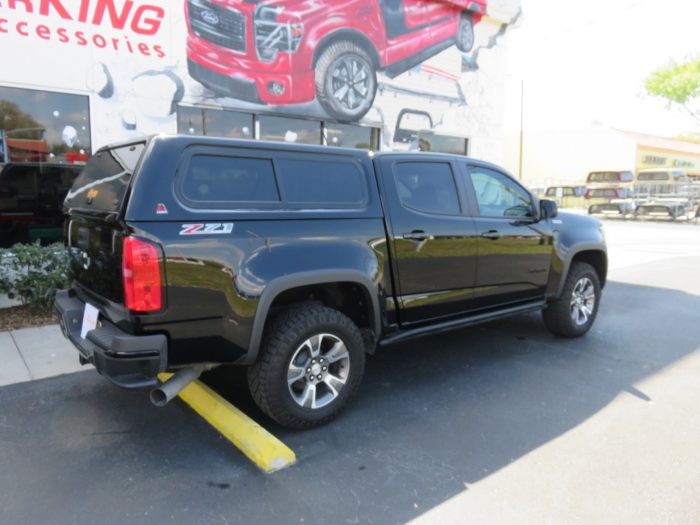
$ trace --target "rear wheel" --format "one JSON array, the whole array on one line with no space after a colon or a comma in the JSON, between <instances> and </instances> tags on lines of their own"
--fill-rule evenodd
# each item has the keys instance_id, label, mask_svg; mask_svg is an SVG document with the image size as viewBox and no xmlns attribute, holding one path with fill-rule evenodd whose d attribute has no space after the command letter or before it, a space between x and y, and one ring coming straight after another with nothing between
<instances>
[{"instance_id":1,"label":"rear wheel","mask_svg":"<svg viewBox=\"0 0 700 525\"><path fill-rule=\"evenodd\" d=\"M543 312L543 318L547 328L556 335L570 338L582 336L590 329L596 317L600 300L601 290L599 278L596 271L590 264L580 261L573 262L566 280L561 296L557 299L551 302Z\"/></svg>"},{"instance_id":2,"label":"rear wheel","mask_svg":"<svg viewBox=\"0 0 700 525\"><path fill-rule=\"evenodd\" d=\"M456 40L456 44L459 50L466 53L470 52L473 48L475 40L473 20L471 14L464 13L460 18Z\"/></svg>"},{"instance_id":3,"label":"rear wheel","mask_svg":"<svg viewBox=\"0 0 700 525\"><path fill-rule=\"evenodd\" d=\"M261 409L278 423L290 428L305 429L323 424L335 418L348 402L360 385L364 371L365 356L362 336L356 325L341 312L321 306L288 310L272 320L267 328L264 336L259 359L248 371L248 380L253 398Z\"/></svg>"}]
</instances>

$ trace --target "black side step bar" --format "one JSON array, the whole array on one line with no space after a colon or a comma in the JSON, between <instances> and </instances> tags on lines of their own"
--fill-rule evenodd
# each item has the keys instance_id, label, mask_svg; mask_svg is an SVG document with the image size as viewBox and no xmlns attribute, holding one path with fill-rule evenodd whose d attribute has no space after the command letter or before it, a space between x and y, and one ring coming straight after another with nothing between
<instances>
[{"instance_id":1,"label":"black side step bar","mask_svg":"<svg viewBox=\"0 0 700 525\"><path fill-rule=\"evenodd\" d=\"M546 301L535 301L495 311L483 313L464 318L456 319L436 324L401 331L384 339L379 342L379 346L389 346L403 341L407 339L430 335L456 329L467 327L486 322L512 316L513 315L526 313L543 309L546 305Z\"/></svg>"}]
</instances>

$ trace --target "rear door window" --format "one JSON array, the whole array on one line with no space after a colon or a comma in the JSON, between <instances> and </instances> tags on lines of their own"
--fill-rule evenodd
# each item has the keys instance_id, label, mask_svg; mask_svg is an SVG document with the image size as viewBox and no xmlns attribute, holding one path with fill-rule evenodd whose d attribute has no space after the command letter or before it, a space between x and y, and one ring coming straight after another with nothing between
<instances>
[{"instance_id":1,"label":"rear door window","mask_svg":"<svg viewBox=\"0 0 700 525\"><path fill-rule=\"evenodd\" d=\"M445 162L403 162L396 165L396 174L397 188L402 205L408 208L426 213L444 215L460 215L459 199L455 182L450 164Z\"/></svg>"},{"instance_id":2,"label":"rear door window","mask_svg":"<svg viewBox=\"0 0 700 525\"><path fill-rule=\"evenodd\" d=\"M145 142L98 151L89 161L76 180L66 197L64 205L69 208L93 209L101 211L114 212L119 210L127 190L129 183L143 152L145 148Z\"/></svg>"}]
</instances>

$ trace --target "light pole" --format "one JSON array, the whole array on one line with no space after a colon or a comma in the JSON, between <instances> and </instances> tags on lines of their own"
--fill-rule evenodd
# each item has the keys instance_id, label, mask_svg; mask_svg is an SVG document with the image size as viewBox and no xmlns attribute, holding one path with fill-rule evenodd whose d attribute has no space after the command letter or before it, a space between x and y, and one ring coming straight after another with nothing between
<instances>
[{"instance_id":1,"label":"light pole","mask_svg":"<svg viewBox=\"0 0 700 525\"><path fill-rule=\"evenodd\" d=\"M523 171L523 157L524 135L524 80L521 80L521 84L520 125L519 148L519 161L518 176L518 180L522 181Z\"/></svg>"}]
</instances>

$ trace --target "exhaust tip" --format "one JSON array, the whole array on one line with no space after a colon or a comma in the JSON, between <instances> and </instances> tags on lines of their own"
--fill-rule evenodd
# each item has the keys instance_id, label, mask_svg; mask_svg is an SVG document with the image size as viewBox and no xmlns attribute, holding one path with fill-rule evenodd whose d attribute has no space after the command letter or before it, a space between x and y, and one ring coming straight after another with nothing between
<instances>
[{"instance_id":1,"label":"exhaust tip","mask_svg":"<svg viewBox=\"0 0 700 525\"><path fill-rule=\"evenodd\" d=\"M168 397L162 389L158 388L150 391L150 399L153 405L159 407L163 407L167 405L169 401Z\"/></svg>"}]
</instances>

